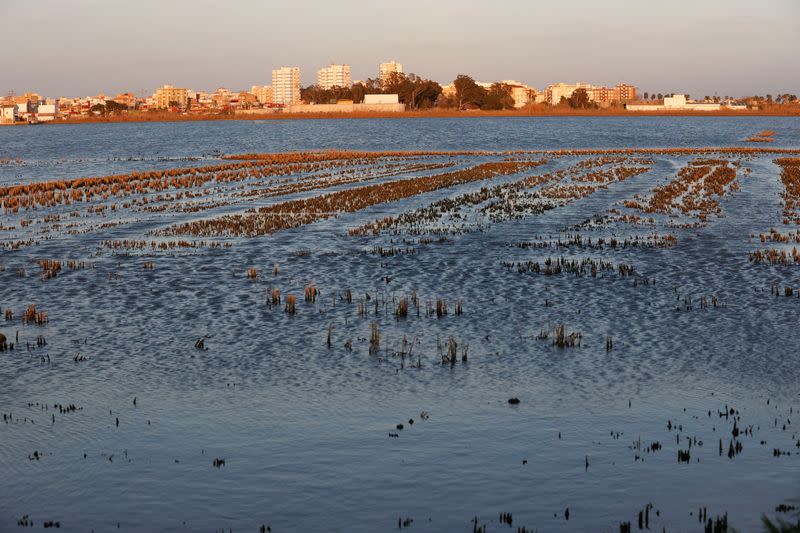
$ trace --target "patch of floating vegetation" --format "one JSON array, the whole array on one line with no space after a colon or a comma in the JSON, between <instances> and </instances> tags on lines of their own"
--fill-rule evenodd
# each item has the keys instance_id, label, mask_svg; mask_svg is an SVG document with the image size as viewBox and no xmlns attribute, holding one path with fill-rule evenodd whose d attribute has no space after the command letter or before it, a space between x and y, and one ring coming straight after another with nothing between
<instances>
[{"instance_id":1,"label":"patch of floating vegetation","mask_svg":"<svg viewBox=\"0 0 800 533\"><path fill-rule=\"evenodd\" d=\"M339 191L307 199L294 200L252 210L244 214L228 215L214 219L195 221L173 226L158 232L162 235L231 236L254 236L270 234L277 231L298 227L335 216L339 213L354 212L378 204L391 202L453 186L518 172L532 164L520 162L487 162L469 168L431 176L412 178Z\"/></svg>"},{"instance_id":2,"label":"patch of floating vegetation","mask_svg":"<svg viewBox=\"0 0 800 533\"><path fill-rule=\"evenodd\" d=\"M402 158L436 156L479 156L521 153L513 151L497 152L476 150L471 151L357 151L326 150L322 151L293 152L279 153L251 153L245 154L223 155L220 159L229 160L238 160L261 161L273 164L280 164L300 162L316 162L350 160L363 160L398 157Z\"/></svg>"},{"instance_id":3,"label":"patch of floating vegetation","mask_svg":"<svg viewBox=\"0 0 800 533\"><path fill-rule=\"evenodd\" d=\"M800 230L790 231L786 233L783 233L771 227L767 233L760 233L757 238L763 243L769 242L778 243L800 243ZM754 234L750 238L756 238Z\"/></svg>"},{"instance_id":4,"label":"patch of floating vegetation","mask_svg":"<svg viewBox=\"0 0 800 533\"><path fill-rule=\"evenodd\" d=\"M785 189L784 194L784 224L800 224L800 158L783 158L774 160L781 168L781 172L780 177Z\"/></svg>"},{"instance_id":5,"label":"patch of floating vegetation","mask_svg":"<svg viewBox=\"0 0 800 533\"><path fill-rule=\"evenodd\" d=\"M790 250L773 248L751 252L748 256L751 263L765 263L783 265L794 265L800 263L800 253L795 246Z\"/></svg>"},{"instance_id":6,"label":"patch of floating vegetation","mask_svg":"<svg viewBox=\"0 0 800 533\"><path fill-rule=\"evenodd\" d=\"M400 227L404 227L406 233L412 234L419 233L428 233L424 228L416 228L423 224L436 222L446 215L453 215L464 207L479 205L491 199L499 197L517 188L522 188L535 185L536 178L526 178L510 184L504 184L492 187L482 187L479 191L463 194L453 198L444 198L425 207L393 217L388 217L348 230L351 236L372 234L376 235L385 230L391 229L397 234ZM526 169L546 164L547 159L525 161ZM515 163L520 161L514 160L509 160L510 163Z\"/></svg>"},{"instance_id":7,"label":"patch of floating vegetation","mask_svg":"<svg viewBox=\"0 0 800 533\"><path fill-rule=\"evenodd\" d=\"M612 182L620 182L648 171L652 163L649 159L617 157L604 157L581 161L567 168L539 176L535 176L518 183L515 187L498 195L480 210L482 214L487 215L492 222L499 222L543 213L548 210L567 205L573 201L582 199L601 189L606 189ZM608 166L612 168L598 168Z\"/></svg>"},{"instance_id":8,"label":"patch of floating vegetation","mask_svg":"<svg viewBox=\"0 0 800 533\"><path fill-rule=\"evenodd\" d=\"M771 130L764 130L760 132L753 135L745 140L745 142L758 143L769 143L774 142L775 131Z\"/></svg>"},{"instance_id":9,"label":"patch of floating vegetation","mask_svg":"<svg viewBox=\"0 0 800 533\"><path fill-rule=\"evenodd\" d=\"M397 217L360 226L350 231L355 235L395 228L410 233L464 232L464 215L459 211L471 206L480 208L477 215L498 221L541 213L587 196L598 189L640 173L651 167L653 157L705 156L710 160L722 157L748 158L773 154L787 156L778 161L790 161L799 151L786 148L691 148L539 150L495 151L328 151L227 155L217 164L63 180L56 180L0 187L0 206L7 217L20 216L13 224L2 224L10 232L0 243L0 247L13 250L38 244L42 240L108 230L137 222L157 222L160 213L187 214L215 210L264 198L279 197L329 188L347 187L378 179L388 179L389 184L379 183L372 192L391 191L392 183L434 177L430 176L400 180L401 175L426 173L459 165L501 164L534 166L564 158L582 158L571 171L557 171L467 193ZM687 209L700 209L694 214L702 218L718 206L713 198L688 199ZM636 214L620 214L618 221L636 223ZM434 227L443 216L449 217L452 224ZM30 216L37 209L50 209L43 217ZM712 192L713 180L704 180L707 193ZM185 227L178 223L161 231L168 232ZM252 208L243 218L266 208ZM263 231L271 232L271 224L267 222ZM263 218L272 219L274 215L266 211ZM468 167L451 173L471 172ZM502 172L485 179L507 174Z\"/></svg>"},{"instance_id":10,"label":"patch of floating vegetation","mask_svg":"<svg viewBox=\"0 0 800 533\"><path fill-rule=\"evenodd\" d=\"M731 164L727 159L697 159L690 162L678 171L677 177L665 185L653 188L650 198L635 197L631 200L626 200L623 206L648 214L660 214L673 216L677 214L692 218L696 218L703 222L712 214L721 215L720 198L739 189L736 181L738 163Z\"/></svg>"},{"instance_id":11,"label":"patch of floating vegetation","mask_svg":"<svg viewBox=\"0 0 800 533\"><path fill-rule=\"evenodd\" d=\"M600 188L606 188L611 182L624 180L647 171L653 163L650 159L619 156L606 156L580 161L570 167L550 173L523 178L511 183L482 188L478 191L436 201L428 206L398 215L377 220L349 230L350 235L377 235L384 231L389 231L395 234L402 232L409 234L444 233L461 233L465 229L452 224L444 227L436 226L445 217L449 217L451 222L464 217L459 213L465 208L482 205L479 213L495 222L541 213L565 205L570 201L586 197ZM547 159L528 161L533 167L549 163ZM570 178L574 183L557 184ZM612 166L610 169L594 170L599 167Z\"/></svg>"},{"instance_id":12,"label":"patch of floating vegetation","mask_svg":"<svg viewBox=\"0 0 800 533\"><path fill-rule=\"evenodd\" d=\"M782 216L784 225L800 225L800 158L779 158L774 161L781 169L780 178L784 188L783 197L784 206ZM800 264L800 253L796 246L782 246L755 250L748 254L749 262L757 264L762 263L787 266ZM785 233L771 227L768 233L759 233L758 238L761 243L787 244L800 242L800 230L789 231ZM750 236L755 239L755 234Z\"/></svg>"},{"instance_id":13,"label":"patch of floating vegetation","mask_svg":"<svg viewBox=\"0 0 800 533\"><path fill-rule=\"evenodd\" d=\"M656 233L644 235L636 235L621 239L614 236L595 238L585 237L578 233L562 236L555 239L551 238L537 237L536 239L514 243L515 247L523 249L543 249L550 248L565 249L576 248L580 249L601 250L607 249L616 250L631 248L670 248L677 244L677 237L670 234L661 235Z\"/></svg>"},{"instance_id":14,"label":"patch of floating vegetation","mask_svg":"<svg viewBox=\"0 0 800 533\"><path fill-rule=\"evenodd\" d=\"M186 248L229 248L233 245L228 242L213 241L179 240L149 240L122 239L124 240L105 240L100 243L102 247L114 250L143 250L147 249L156 250L166 250Z\"/></svg>"},{"instance_id":15,"label":"patch of floating vegetation","mask_svg":"<svg viewBox=\"0 0 800 533\"><path fill-rule=\"evenodd\" d=\"M69 205L80 202L129 196L136 193L161 192L173 189L188 189L202 186L211 181L219 183L274 176L298 174L351 165L361 165L383 158L406 158L433 155L463 155L467 153L431 152L330 152L312 153L261 154L257 157L247 155L222 158L242 161L197 167L190 167L129 173L125 174L51 181L0 187L0 204L6 212L16 213L21 209L31 209L61 205ZM478 151L470 154L479 155Z\"/></svg>"},{"instance_id":16,"label":"patch of floating vegetation","mask_svg":"<svg viewBox=\"0 0 800 533\"><path fill-rule=\"evenodd\" d=\"M589 275L594 278L607 273L617 272L620 277L626 277L635 275L635 268L631 265L621 263L616 265L612 262L599 259L586 258L580 259L570 259L562 256L558 258L548 257L541 263L534 261L504 262L503 266L509 271L513 269L520 273L531 273L549 276L564 274L571 274L577 276Z\"/></svg>"}]
</instances>

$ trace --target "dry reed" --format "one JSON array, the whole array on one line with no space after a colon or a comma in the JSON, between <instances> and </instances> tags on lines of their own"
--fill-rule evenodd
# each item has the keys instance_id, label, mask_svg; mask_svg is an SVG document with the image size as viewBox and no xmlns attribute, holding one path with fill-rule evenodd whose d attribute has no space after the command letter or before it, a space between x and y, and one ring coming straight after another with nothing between
<instances>
[{"instance_id":1,"label":"dry reed","mask_svg":"<svg viewBox=\"0 0 800 533\"><path fill-rule=\"evenodd\" d=\"M314 284L310 284L305 287L304 292L304 297L306 302L314 303L319 292Z\"/></svg>"},{"instance_id":2,"label":"dry reed","mask_svg":"<svg viewBox=\"0 0 800 533\"><path fill-rule=\"evenodd\" d=\"M288 314L293 315L296 313L296 296L292 295L287 295L286 300L285 310Z\"/></svg>"},{"instance_id":3,"label":"dry reed","mask_svg":"<svg viewBox=\"0 0 800 533\"><path fill-rule=\"evenodd\" d=\"M402 297L399 301L396 307L395 312L395 316L398 318L406 318L408 315L408 300L406 297Z\"/></svg>"},{"instance_id":4,"label":"dry reed","mask_svg":"<svg viewBox=\"0 0 800 533\"><path fill-rule=\"evenodd\" d=\"M566 328L565 324L561 323L554 328L553 335L553 345L559 348L569 348L581 345L582 336L580 332L568 332Z\"/></svg>"},{"instance_id":5,"label":"dry reed","mask_svg":"<svg viewBox=\"0 0 800 533\"><path fill-rule=\"evenodd\" d=\"M369 352L370 355L374 355L378 353L380 349L380 343L381 337L378 330L378 326L376 322L372 322L371 325Z\"/></svg>"}]
</instances>

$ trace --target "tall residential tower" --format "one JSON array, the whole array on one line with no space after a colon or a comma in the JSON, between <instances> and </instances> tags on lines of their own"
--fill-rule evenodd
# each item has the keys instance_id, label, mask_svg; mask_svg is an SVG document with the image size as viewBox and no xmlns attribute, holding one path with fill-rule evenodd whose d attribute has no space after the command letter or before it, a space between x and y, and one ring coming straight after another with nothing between
<instances>
[{"instance_id":1,"label":"tall residential tower","mask_svg":"<svg viewBox=\"0 0 800 533\"><path fill-rule=\"evenodd\" d=\"M351 73L350 66L345 64L332 64L317 71L317 85L323 89L330 89L334 87L351 87Z\"/></svg>"},{"instance_id":2,"label":"tall residential tower","mask_svg":"<svg viewBox=\"0 0 800 533\"><path fill-rule=\"evenodd\" d=\"M272 71L272 101L277 104L291 105L300 102L300 67L282 67Z\"/></svg>"}]
</instances>

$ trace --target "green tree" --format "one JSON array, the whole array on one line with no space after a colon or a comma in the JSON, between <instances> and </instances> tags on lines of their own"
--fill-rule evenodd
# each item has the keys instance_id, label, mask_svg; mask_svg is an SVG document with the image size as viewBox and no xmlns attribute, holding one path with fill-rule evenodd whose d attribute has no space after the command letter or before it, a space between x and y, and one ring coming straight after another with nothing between
<instances>
[{"instance_id":1,"label":"green tree","mask_svg":"<svg viewBox=\"0 0 800 533\"><path fill-rule=\"evenodd\" d=\"M362 103L364 99L364 95L367 94L364 84L358 83L352 86L351 90L352 100L356 103Z\"/></svg>"},{"instance_id":2,"label":"green tree","mask_svg":"<svg viewBox=\"0 0 800 533\"><path fill-rule=\"evenodd\" d=\"M567 100L568 105L573 108L578 109L583 109L591 107L592 103L591 102L587 91L583 88L577 88Z\"/></svg>"},{"instance_id":3,"label":"green tree","mask_svg":"<svg viewBox=\"0 0 800 533\"><path fill-rule=\"evenodd\" d=\"M113 100L106 100L105 105L105 111L109 113L119 112L124 111L128 109L128 105L121 104Z\"/></svg>"},{"instance_id":4,"label":"green tree","mask_svg":"<svg viewBox=\"0 0 800 533\"><path fill-rule=\"evenodd\" d=\"M347 99L352 99L353 93L352 88L346 87L340 87L336 86L328 89L324 89L316 85L312 85L301 89L301 99L307 103L320 104L336 103L337 100Z\"/></svg>"},{"instance_id":5,"label":"green tree","mask_svg":"<svg viewBox=\"0 0 800 533\"><path fill-rule=\"evenodd\" d=\"M382 85L382 92L386 94L397 94L400 102L405 104L412 109L433 107L442 91L441 86L436 82L422 78L412 73L407 74L393 72L386 79Z\"/></svg>"},{"instance_id":6,"label":"green tree","mask_svg":"<svg viewBox=\"0 0 800 533\"><path fill-rule=\"evenodd\" d=\"M378 78L368 78L363 84L367 95L368 94L380 94L384 92L382 86L381 80Z\"/></svg>"},{"instance_id":7,"label":"green tree","mask_svg":"<svg viewBox=\"0 0 800 533\"><path fill-rule=\"evenodd\" d=\"M500 83L493 83L488 91L481 109L495 110L508 109L514 109L514 100L512 94L512 88L508 84Z\"/></svg>"},{"instance_id":8,"label":"green tree","mask_svg":"<svg viewBox=\"0 0 800 533\"><path fill-rule=\"evenodd\" d=\"M413 74L405 75L404 73L392 72L384 81L381 85L383 94L397 94L400 102L412 107L414 96L414 82L416 78Z\"/></svg>"},{"instance_id":9,"label":"green tree","mask_svg":"<svg viewBox=\"0 0 800 533\"><path fill-rule=\"evenodd\" d=\"M437 100L442 93L442 88L437 82L430 80L417 77L412 74L412 84L410 94L406 94L406 99L401 101L413 109L422 108L430 108L434 106Z\"/></svg>"},{"instance_id":10,"label":"green tree","mask_svg":"<svg viewBox=\"0 0 800 533\"><path fill-rule=\"evenodd\" d=\"M365 94L397 94L400 102L405 104L410 108L424 108L434 106L443 89L438 83L417 76L413 74L392 73L385 83L377 79L370 79L355 84L351 87L334 87L324 90L315 84L301 89L301 98L304 102L316 104L334 103L338 100L350 99L357 103L363 102Z\"/></svg>"},{"instance_id":11,"label":"green tree","mask_svg":"<svg viewBox=\"0 0 800 533\"><path fill-rule=\"evenodd\" d=\"M454 97L446 96L442 93L435 102L435 106L441 108L448 108L452 109L457 107L457 103Z\"/></svg>"},{"instance_id":12,"label":"green tree","mask_svg":"<svg viewBox=\"0 0 800 533\"><path fill-rule=\"evenodd\" d=\"M454 81L455 93L455 98L458 109L463 109L469 105L481 107L485 100L487 93L486 89L478 85L473 78L467 75L458 75Z\"/></svg>"},{"instance_id":13,"label":"green tree","mask_svg":"<svg viewBox=\"0 0 800 533\"><path fill-rule=\"evenodd\" d=\"M414 74L407 76L403 73L397 72L391 72L380 86L382 90L381 92L385 94L396 94L400 95L410 90L408 87L414 83L408 78Z\"/></svg>"}]
</instances>

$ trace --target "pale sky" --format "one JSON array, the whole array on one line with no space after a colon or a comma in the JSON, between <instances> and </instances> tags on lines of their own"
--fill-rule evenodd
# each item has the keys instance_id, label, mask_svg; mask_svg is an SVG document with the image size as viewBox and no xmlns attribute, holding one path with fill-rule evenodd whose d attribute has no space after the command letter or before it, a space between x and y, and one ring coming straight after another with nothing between
<instances>
[{"instance_id":1,"label":"pale sky","mask_svg":"<svg viewBox=\"0 0 800 533\"><path fill-rule=\"evenodd\" d=\"M377 76L378 63L396 58L408 71L447 84L459 73L471 74L478 81L513 79L542 89L550 83L579 81L612 85L622 81L637 85L642 92L685 92L695 96L800 93L800 0L547 0L408 0L393 2L381 0L293 1L249 0L0 0L0 93L35 91L46 96L74 96L131 91L140 96L167 82L194 90L249 89L252 84L271 84L271 70L282 65L300 66L303 85L314 83L317 69L331 62L351 64L353 80Z\"/></svg>"}]
</instances>

